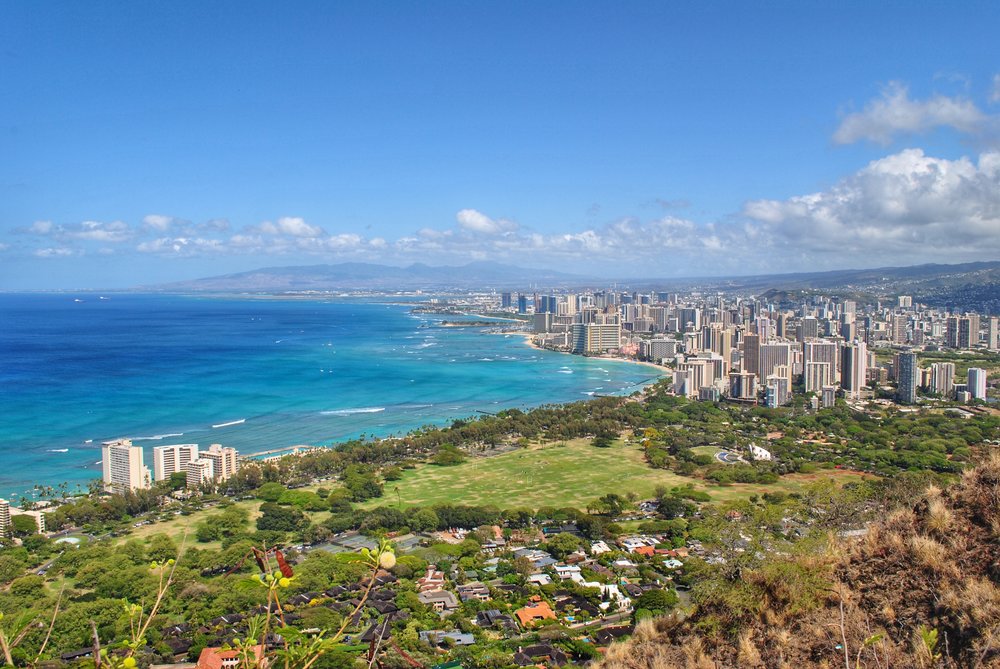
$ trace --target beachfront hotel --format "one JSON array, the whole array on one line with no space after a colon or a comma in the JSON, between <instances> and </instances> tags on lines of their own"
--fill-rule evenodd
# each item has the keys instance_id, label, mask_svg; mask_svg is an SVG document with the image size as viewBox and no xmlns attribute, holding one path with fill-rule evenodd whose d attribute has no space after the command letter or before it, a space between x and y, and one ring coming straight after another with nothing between
<instances>
[{"instance_id":1,"label":"beachfront hotel","mask_svg":"<svg viewBox=\"0 0 1000 669\"><path fill-rule=\"evenodd\" d=\"M138 489L148 489L151 485L151 478L149 469L144 464L144 456L142 447L133 445L130 439L119 439L102 443L102 458L104 487L107 492L122 493Z\"/></svg>"},{"instance_id":2,"label":"beachfront hotel","mask_svg":"<svg viewBox=\"0 0 1000 669\"><path fill-rule=\"evenodd\" d=\"M238 452L234 448L224 447L220 444L212 444L207 451L197 453L197 457L186 464L186 485L189 489L198 488L206 483L217 482L223 482L232 476L238 469Z\"/></svg>"},{"instance_id":3,"label":"beachfront hotel","mask_svg":"<svg viewBox=\"0 0 1000 669\"><path fill-rule=\"evenodd\" d=\"M173 473L187 472L187 464L199 458L199 448L197 444L177 444L179 445L158 446L153 448L154 472L154 480L159 481L169 479Z\"/></svg>"}]
</instances>

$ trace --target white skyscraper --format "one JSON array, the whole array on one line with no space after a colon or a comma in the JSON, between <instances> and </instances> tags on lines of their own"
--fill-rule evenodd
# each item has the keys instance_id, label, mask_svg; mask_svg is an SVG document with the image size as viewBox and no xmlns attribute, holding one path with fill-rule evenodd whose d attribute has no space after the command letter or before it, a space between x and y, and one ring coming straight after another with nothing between
<instances>
[{"instance_id":1,"label":"white skyscraper","mask_svg":"<svg viewBox=\"0 0 1000 669\"><path fill-rule=\"evenodd\" d=\"M185 472L188 463L198 458L198 444L180 444L178 445L159 446L153 448L154 468L154 480L159 481L167 479L174 473Z\"/></svg>"},{"instance_id":2,"label":"white skyscraper","mask_svg":"<svg viewBox=\"0 0 1000 669\"><path fill-rule=\"evenodd\" d=\"M102 454L103 476L105 490L116 493L122 493L132 490L149 488L151 484L150 470L144 464L144 456L142 446L133 446L131 441L127 439L119 439L102 443Z\"/></svg>"},{"instance_id":3,"label":"white skyscraper","mask_svg":"<svg viewBox=\"0 0 1000 669\"><path fill-rule=\"evenodd\" d=\"M986 399L986 387L987 375L986 370L978 368L970 368L968 371L968 384L967 389L970 394L971 399Z\"/></svg>"},{"instance_id":4,"label":"white skyscraper","mask_svg":"<svg viewBox=\"0 0 1000 669\"><path fill-rule=\"evenodd\" d=\"M842 351L842 381L841 385L847 396L853 399L859 398L862 390L866 386L867 366L867 350L865 342L856 342L845 345Z\"/></svg>"}]
</instances>

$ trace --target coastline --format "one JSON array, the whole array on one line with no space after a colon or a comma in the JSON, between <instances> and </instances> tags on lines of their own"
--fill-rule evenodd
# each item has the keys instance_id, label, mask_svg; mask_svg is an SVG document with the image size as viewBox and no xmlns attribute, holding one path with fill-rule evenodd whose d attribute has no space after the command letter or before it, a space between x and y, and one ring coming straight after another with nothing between
<instances>
[{"instance_id":1,"label":"coastline","mask_svg":"<svg viewBox=\"0 0 1000 669\"><path fill-rule=\"evenodd\" d=\"M612 356L610 355L600 355L598 356L582 356L588 359L601 359L628 363L645 366L655 369L660 372L660 377L670 376L672 371L671 368L648 361L643 361L630 358ZM534 335L530 333L521 333L525 344L530 348L536 350L547 351L571 356L577 355L568 351L564 351L542 347L537 345L534 340Z\"/></svg>"}]
</instances>

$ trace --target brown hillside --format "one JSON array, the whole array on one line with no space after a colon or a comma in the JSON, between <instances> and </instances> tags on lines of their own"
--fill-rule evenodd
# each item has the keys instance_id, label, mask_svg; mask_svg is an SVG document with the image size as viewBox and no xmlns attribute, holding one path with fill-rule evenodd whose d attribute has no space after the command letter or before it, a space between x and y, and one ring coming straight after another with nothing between
<instances>
[{"instance_id":1,"label":"brown hillside","mask_svg":"<svg viewBox=\"0 0 1000 669\"><path fill-rule=\"evenodd\" d=\"M847 544L839 541L825 556L800 557L761 568L721 592L708 596L686 620L667 618L641 623L631 641L610 647L599 669L691 669L811 667L879 668L943 667L1000 668L1000 453L990 459L964 474L961 482L943 491L930 487L914 507L897 511L873 526L863 539Z\"/></svg>"}]
</instances>

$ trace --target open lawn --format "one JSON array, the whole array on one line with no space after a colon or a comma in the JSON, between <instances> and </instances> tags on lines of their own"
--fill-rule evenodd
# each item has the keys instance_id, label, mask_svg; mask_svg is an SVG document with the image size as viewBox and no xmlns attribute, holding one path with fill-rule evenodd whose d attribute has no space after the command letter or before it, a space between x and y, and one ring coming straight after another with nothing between
<instances>
[{"instance_id":1,"label":"open lawn","mask_svg":"<svg viewBox=\"0 0 1000 669\"><path fill-rule=\"evenodd\" d=\"M715 501L723 501L776 490L791 492L828 473L789 476L772 485L735 484L730 486L710 486L701 481L646 465L641 448L616 441L611 448L596 448L585 438L513 451L496 456L473 458L457 466L444 467L425 465L405 471L402 480L386 483L384 497L364 505L374 506L400 503L403 507L447 503L478 505L492 504L502 508L528 507L536 509L543 506L587 508L588 503L607 493L635 494L640 498L650 498L658 486L673 487L693 483L695 489L709 492ZM834 475L845 478L852 475L840 470L828 470Z\"/></svg>"}]
</instances>

